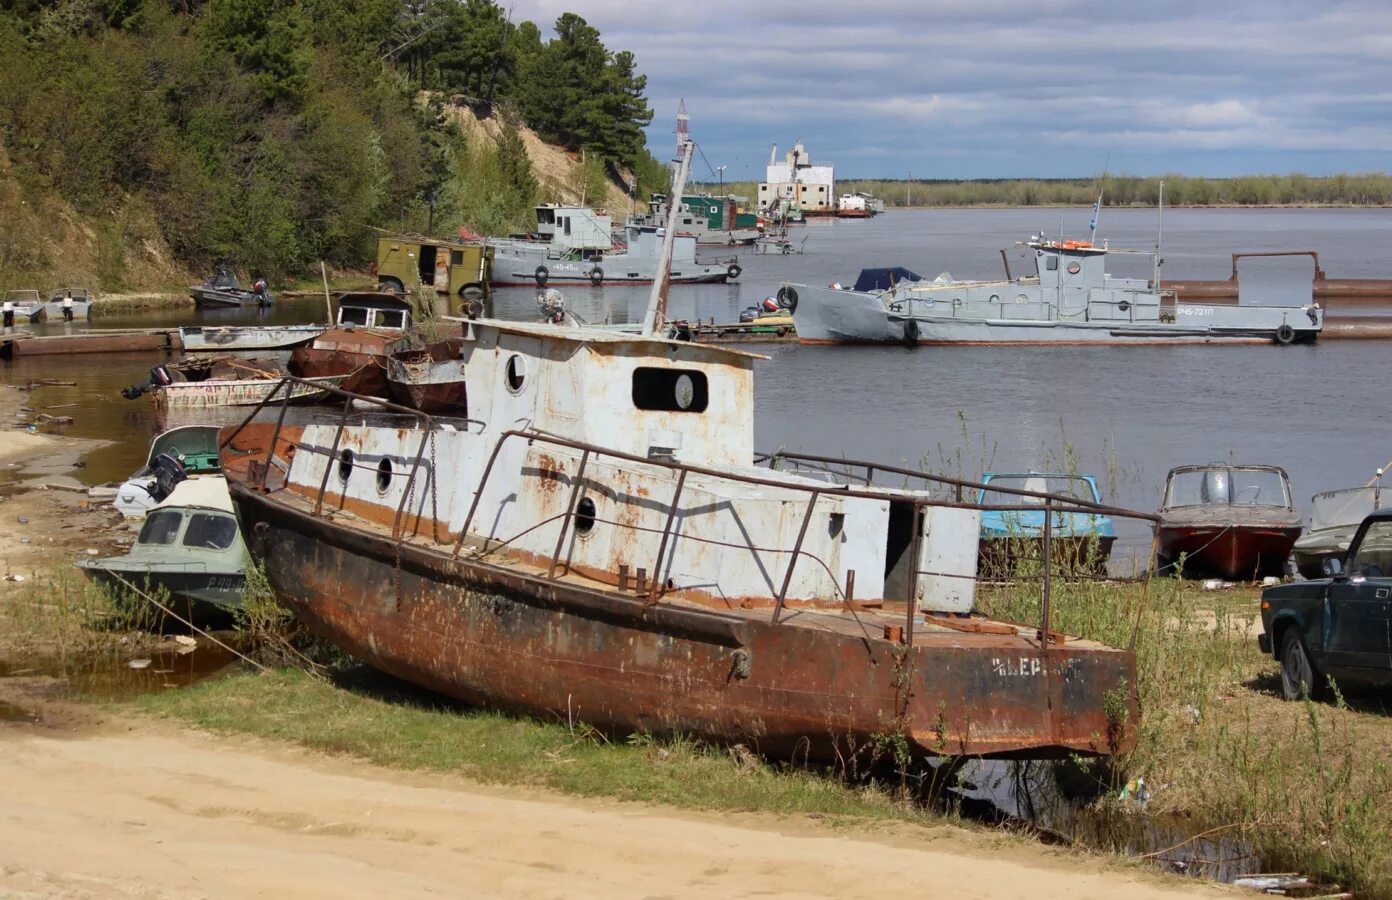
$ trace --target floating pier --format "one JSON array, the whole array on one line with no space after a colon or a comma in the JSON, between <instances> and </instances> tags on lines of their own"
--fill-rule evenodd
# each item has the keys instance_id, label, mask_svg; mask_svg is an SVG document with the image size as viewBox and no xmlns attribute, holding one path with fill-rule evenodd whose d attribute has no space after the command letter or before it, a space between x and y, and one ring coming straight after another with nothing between
<instances>
[{"instance_id":1,"label":"floating pier","mask_svg":"<svg viewBox=\"0 0 1392 900\"><path fill-rule=\"evenodd\" d=\"M160 328L111 331L88 331L69 334L37 335L26 332L11 332L0 334L0 360L34 356L138 352L182 352L182 343L178 328Z\"/></svg>"}]
</instances>

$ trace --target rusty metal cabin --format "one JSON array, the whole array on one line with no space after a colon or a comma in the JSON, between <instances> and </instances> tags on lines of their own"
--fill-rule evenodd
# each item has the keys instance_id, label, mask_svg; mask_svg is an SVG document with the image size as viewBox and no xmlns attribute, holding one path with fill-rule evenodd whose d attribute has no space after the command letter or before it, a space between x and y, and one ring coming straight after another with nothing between
<instances>
[{"instance_id":1,"label":"rusty metal cabin","mask_svg":"<svg viewBox=\"0 0 1392 900\"><path fill-rule=\"evenodd\" d=\"M605 331L484 321L462 323L462 359L469 403L465 416L441 420L381 402L385 415L364 415L347 395L338 420L291 426L283 416L223 431L223 463L249 544L279 596L318 633L379 669L468 701L537 715L564 714L604 727L750 741L766 752L827 758L860 748L887 728L901 730L918 755L1116 753L1134 742L1135 655L1049 630L1047 601L1038 627L995 622L973 613L979 511L974 504L934 494L923 474L895 469L923 485L915 491L754 465L752 408L754 356L732 350ZM1129 711L1117 719L1116 691L1130 695ZM1060 513L1079 506L1054 496Z\"/></svg>"}]
</instances>

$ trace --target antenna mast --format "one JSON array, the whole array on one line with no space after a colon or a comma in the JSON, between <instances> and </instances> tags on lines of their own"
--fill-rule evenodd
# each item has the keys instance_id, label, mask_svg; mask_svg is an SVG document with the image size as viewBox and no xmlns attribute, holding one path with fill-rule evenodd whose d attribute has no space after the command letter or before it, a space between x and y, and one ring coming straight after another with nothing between
<instances>
[{"instance_id":1,"label":"antenna mast","mask_svg":"<svg viewBox=\"0 0 1392 900\"><path fill-rule=\"evenodd\" d=\"M1153 289L1158 291L1160 287L1160 268L1163 262L1161 257L1163 226L1163 196L1164 182L1162 179L1159 183L1157 218L1157 233L1156 246L1153 269Z\"/></svg>"},{"instance_id":2,"label":"antenna mast","mask_svg":"<svg viewBox=\"0 0 1392 900\"><path fill-rule=\"evenodd\" d=\"M642 334L652 337L661 323L665 322L672 255L681 198L689 173L693 146L689 132L689 118L683 99L679 103L676 128L677 148L670 202L668 206L661 253L642 327Z\"/></svg>"}]
</instances>

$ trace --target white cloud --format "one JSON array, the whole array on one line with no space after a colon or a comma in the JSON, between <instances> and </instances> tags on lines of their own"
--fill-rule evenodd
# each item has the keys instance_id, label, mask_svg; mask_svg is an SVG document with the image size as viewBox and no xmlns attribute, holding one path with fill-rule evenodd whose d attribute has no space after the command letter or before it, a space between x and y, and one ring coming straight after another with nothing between
<instances>
[{"instance_id":1,"label":"white cloud","mask_svg":"<svg viewBox=\"0 0 1392 900\"><path fill-rule=\"evenodd\" d=\"M717 164L730 163L727 178L759 177L771 144L803 139L816 158L833 160L845 175L893 174L908 169L934 177L1090 173L1111 148L1158 170L1203 173L1283 158L1308 172L1386 167L1392 147L1392 4L1382 0L1334 0L1320 5L1281 0L1170 0L1124 7L1098 0L975 0L816 2L793 0L708 0L698 5L629 0L516 0L512 16L536 20L545 33L559 14L571 8L600 30L608 47L634 50L656 113L649 137L660 156L666 156L677 98L685 98L705 154Z\"/></svg>"}]
</instances>

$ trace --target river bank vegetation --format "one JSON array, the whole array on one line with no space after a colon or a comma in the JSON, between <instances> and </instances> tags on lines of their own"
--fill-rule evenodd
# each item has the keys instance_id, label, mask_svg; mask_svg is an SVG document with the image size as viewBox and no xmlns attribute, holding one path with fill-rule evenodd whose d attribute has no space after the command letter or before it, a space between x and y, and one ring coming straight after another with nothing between
<instances>
[{"instance_id":1,"label":"river bank vegetation","mask_svg":"<svg viewBox=\"0 0 1392 900\"><path fill-rule=\"evenodd\" d=\"M971 180L901 179L838 179L836 186L837 194L863 191L879 198L889 207L1052 206L1091 206L1102 190L1104 207L1156 206L1163 180L1166 206L1386 206L1392 203L1392 175L1377 173L1312 176L1294 173L1283 175L1255 175L1226 178L1212 178L1179 175L1062 179L983 179ZM725 192L752 198L757 196L757 185L752 182L724 183ZM721 186L707 182L699 187L716 193Z\"/></svg>"},{"instance_id":2,"label":"river bank vegetation","mask_svg":"<svg viewBox=\"0 0 1392 900\"><path fill-rule=\"evenodd\" d=\"M152 267L173 281L179 269L203 272L219 261L278 277L309 272L321 259L335 266L363 266L373 258L375 227L449 234L461 226L494 232L531 228L533 204L551 197L534 174L517 129L532 124L543 138L585 159L599 176L638 178L641 192L663 184L662 168L644 149L642 129L652 118L633 53L607 49L598 31L571 12L560 16L548 41L534 22L515 22L492 0L438 0L427 5L394 0L66 0L58 3L20 2L0 5L0 10L0 210L0 280L63 270L64 257L87 251L101 290L152 286ZM446 113L452 94L468 94L501 128L496 141L469 140Z\"/></svg>"},{"instance_id":3,"label":"river bank vegetation","mask_svg":"<svg viewBox=\"0 0 1392 900\"><path fill-rule=\"evenodd\" d=\"M1080 849L1152 855L1200 835L1268 870L1300 870L1356 890L1363 896L1392 896L1392 821L1381 807L1392 788L1392 728L1382 696L1368 694L1316 704L1280 700L1277 668L1255 648L1257 590L1205 591L1195 583L1163 578L1144 585L1054 580L1053 628L1126 647L1135 635L1142 718L1138 747L1111 770L1088 775L1090 803L1066 809L1042 807L1031 826L1067 836ZM537 721L477 710L380 675L323 648L309 649L313 664L275 639L243 647L275 668L265 673L242 670L180 689L144 694L120 702L123 709L179 719L212 731L259 735L401 768L458 772L489 783L539 786L587 796L607 796L701 809L732 809L829 816L848 821L962 819L971 807L949 789L957 785L920 766L897 773L892 753L883 753L876 764L825 769L762 759L746 747L720 748L689 740L602 734L574 720ZM10 635L66 655L77 673L106 645L131 647L130 629L140 623L129 606L104 599L69 573L56 572L6 599L3 619ZM987 613L1017 621L1038 620L1039 586L1023 580L1013 587L985 586L979 604ZM242 624L263 635L279 614L260 597L262 612ZM1149 802L1123 797L1123 785L1144 777Z\"/></svg>"}]
</instances>

